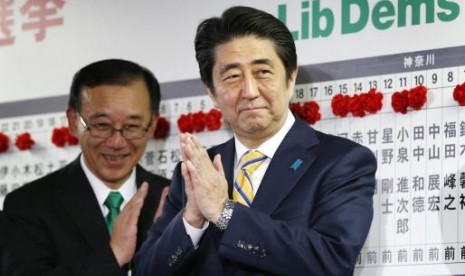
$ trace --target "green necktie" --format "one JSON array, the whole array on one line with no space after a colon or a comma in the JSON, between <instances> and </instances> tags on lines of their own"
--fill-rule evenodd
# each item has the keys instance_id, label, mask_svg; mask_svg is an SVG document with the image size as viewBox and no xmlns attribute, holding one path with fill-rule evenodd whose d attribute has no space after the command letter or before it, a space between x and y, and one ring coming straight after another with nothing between
<instances>
[{"instance_id":1,"label":"green necktie","mask_svg":"<svg viewBox=\"0 0 465 276\"><path fill-rule=\"evenodd\" d=\"M124 200L122 196L119 192L110 192L104 203L105 206L108 207L109 211L105 218L105 223L106 221L107 228L111 236L113 228L113 224L116 217L119 213L120 211L120 207Z\"/></svg>"}]
</instances>

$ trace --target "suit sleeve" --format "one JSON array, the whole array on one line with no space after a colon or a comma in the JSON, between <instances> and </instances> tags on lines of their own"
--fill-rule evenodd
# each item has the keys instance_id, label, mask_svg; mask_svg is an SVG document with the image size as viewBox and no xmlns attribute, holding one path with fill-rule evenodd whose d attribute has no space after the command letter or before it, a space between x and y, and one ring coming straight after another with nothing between
<instances>
[{"instance_id":1,"label":"suit sleeve","mask_svg":"<svg viewBox=\"0 0 465 276\"><path fill-rule=\"evenodd\" d=\"M255 209L236 204L232 218L229 223L228 227L223 234L219 248L219 254L223 257L241 264L281 275L351 275L357 257L366 239L371 223L373 215L373 204L372 200L375 184L376 161L372 153L364 147L355 147L325 169L320 181L316 201L310 214L305 214L304 202L290 204L300 204L301 208L295 208L286 215L294 218L288 219L276 218ZM303 185L310 184L303 179Z\"/></svg>"},{"instance_id":2,"label":"suit sleeve","mask_svg":"<svg viewBox=\"0 0 465 276\"><path fill-rule=\"evenodd\" d=\"M55 242L50 234L47 224L42 221L40 214L37 213L38 207L31 203L35 200L24 196L25 194L18 194L12 193L7 196L4 205L4 220L0 230L1 238L0 247L2 247L2 275L16 276L39 275L55 276L102 275L126 275L127 273L120 268L109 245L88 254L84 258L75 260L74 262L63 265L56 265L56 253L54 247Z\"/></svg>"},{"instance_id":3,"label":"suit sleeve","mask_svg":"<svg viewBox=\"0 0 465 276\"><path fill-rule=\"evenodd\" d=\"M247 208L237 203L227 229L221 233L212 225L206 231L197 250L194 249L182 223L182 210L184 202L184 193L182 189L182 178L178 166L174 174L169 197L166 202L162 218L151 227L150 236L136 257L136 264L138 275L187 275L187 271L196 271L196 265L202 267L209 266L207 271L223 271L224 260L228 260L227 264L234 266L239 269L267 274L290 275L348 275L352 273L355 261L364 243L371 224L373 213L372 199L375 183L376 161L372 153L366 148L358 146L350 148L342 157L338 152L332 160L309 173L300 180L299 185L312 189L311 185L317 186L316 202L306 202L286 200L284 209L270 215L253 208ZM281 185L286 183L273 183Z\"/></svg>"},{"instance_id":4,"label":"suit sleeve","mask_svg":"<svg viewBox=\"0 0 465 276\"><path fill-rule=\"evenodd\" d=\"M174 170L171 184L169 194L165 201L162 216L152 225L147 238L142 247L136 255L135 260L137 275L183 275L186 270L190 268L196 257L196 252L191 240L187 233L182 220L182 213L186 199L184 193L182 176L180 170L180 164L178 164Z\"/></svg>"}]
</instances>

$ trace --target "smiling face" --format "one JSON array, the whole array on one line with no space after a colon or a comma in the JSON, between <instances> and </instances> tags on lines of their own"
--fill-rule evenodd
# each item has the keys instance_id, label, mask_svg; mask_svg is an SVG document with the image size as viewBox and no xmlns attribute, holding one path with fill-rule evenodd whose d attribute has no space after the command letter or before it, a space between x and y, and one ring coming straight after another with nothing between
<instances>
[{"instance_id":1,"label":"smiling face","mask_svg":"<svg viewBox=\"0 0 465 276\"><path fill-rule=\"evenodd\" d=\"M136 80L126 85L102 85L91 88L84 88L81 93L81 108L80 115L89 127L101 124L110 125L117 129L130 125L139 125L145 127L149 124L149 129L142 138L129 140L125 139L120 132L116 131L108 138L96 138L91 135L80 122L79 116L74 109L67 109L68 121L71 133L79 139L85 162L94 175L104 182L107 186L113 189L119 188L130 175L134 167L139 161L143 154L156 126L156 118L151 117L149 93L145 84L142 80Z\"/></svg>"},{"instance_id":2,"label":"smiling face","mask_svg":"<svg viewBox=\"0 0 465 276\"><path fill-rule=\"evenodd\" d=\"M220 109L239 140L245 145L251 148L255 148L275 134L283 125L286 119L289 102L293 92L297 70L291 74L291 78L287 80L285 69L276 52L272 41L267 39L261 39L254 36L247 36L234 39L215 48L215 63L213 67L213 81L214 91L207 89L215 105Z\"/></svg>"}]
</instances>

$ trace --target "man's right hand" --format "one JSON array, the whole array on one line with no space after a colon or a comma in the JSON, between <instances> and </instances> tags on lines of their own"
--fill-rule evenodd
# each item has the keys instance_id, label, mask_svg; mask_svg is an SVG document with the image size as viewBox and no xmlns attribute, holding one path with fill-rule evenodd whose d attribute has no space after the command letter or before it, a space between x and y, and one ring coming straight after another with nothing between
<instances>
[{"instance_id":1,"label":"man's right hand","mask_svg":"<svg viewBox=\"0 0 465 276\"><path fill-rule=\"evenodd\" d=\"M187 164L189 157L186 153L186 146L192 138L191 134L187 133L180 133L180 144L181 154L183 161L181 165L181 171L184 181L185 185L185 189L187 200L183 215L183 218L192 226L199 229L203 226L206 220L201 213L199 209L197 204L197 200L195 197L194 188L190 174L187 168Z\"/></svg>"},{"instance_id":2,"label":"man's right hand","mask_svg":"<svg viewBox=\"0 0 465 276\"><path fill-rule=\"evenodd\" d=\"M116 218L113 227L113 231L110 242L110 245L117 260L120 266L121 267L128 263L132 260L136 248L137 234L137 226L139 215L148 191L148 183L144 182L138 190L136 194L131 198Z\"/></svg>"}]
</instances>

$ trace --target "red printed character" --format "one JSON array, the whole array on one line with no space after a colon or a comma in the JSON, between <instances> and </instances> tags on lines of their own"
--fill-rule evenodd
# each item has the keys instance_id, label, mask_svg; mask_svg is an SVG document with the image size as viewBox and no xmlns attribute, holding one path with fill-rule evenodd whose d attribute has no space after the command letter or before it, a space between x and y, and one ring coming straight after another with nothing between
<instances>
[{"instance_id":1,"label":"red printed character","mask_svg":"<svg viewBox=\"0 0 465 276\"><path fill-rule=\"evenodd\" d=\"M60 9L64 7L64 1L60 0L28 0L21 8L20 10L23 15L27 15L27 17L31 22L27 22L22 25L22 30L32 30L37 29L37 33L35 35L36 41L42 41L45 37L45 32L48 27L63 25L63 17L57 17L57 8Z\"/></svg>"},{"instance_id":2,"label":"red printed character","mask_svg":"<svg viewBox=\"0 0 465 276\"><path fill-rule=\"evenodd\" d=\"M12 36L11 28L14 23L13 17L13 12L12 8L13 0L0 0L0 46L10 45L14 43L14 36Z\"/></svg>"}]
</instances>

